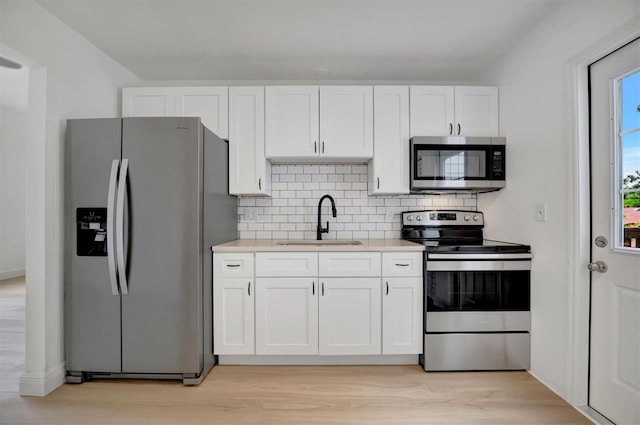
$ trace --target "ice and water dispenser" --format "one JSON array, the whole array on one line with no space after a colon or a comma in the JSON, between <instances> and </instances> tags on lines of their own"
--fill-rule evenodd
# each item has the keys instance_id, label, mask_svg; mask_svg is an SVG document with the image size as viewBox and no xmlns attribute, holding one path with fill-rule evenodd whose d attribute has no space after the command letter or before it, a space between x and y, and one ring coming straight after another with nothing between
<instances>
[{"instance_id":1,"label":"ice and water dispenser","mask_svg":"<svg viewBox=\"0 0 640 425\"><path fill-rule=\"evenodd\" d=\"M107 208L76 208L76 215L77 237L77 256L107 256L106 231L107 233Z\"/></svg>"}]
</instances>

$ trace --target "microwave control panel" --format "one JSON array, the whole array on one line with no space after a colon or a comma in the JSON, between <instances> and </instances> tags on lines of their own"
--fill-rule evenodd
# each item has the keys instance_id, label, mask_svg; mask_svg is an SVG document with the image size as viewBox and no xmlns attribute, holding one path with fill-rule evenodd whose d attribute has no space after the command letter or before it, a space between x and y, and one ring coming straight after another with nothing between
<instances>
[{"instance_id":1,"label":"microwave control panel","mask_svg":"<svg viewBox=\"0 0 640 425\"><path fill-rule=\"evenodd\" d=\"M491 178L494 180L505 180L505 162L504 147L500 147L498 148L491 148Z\"/></svg>"}]
</instances>

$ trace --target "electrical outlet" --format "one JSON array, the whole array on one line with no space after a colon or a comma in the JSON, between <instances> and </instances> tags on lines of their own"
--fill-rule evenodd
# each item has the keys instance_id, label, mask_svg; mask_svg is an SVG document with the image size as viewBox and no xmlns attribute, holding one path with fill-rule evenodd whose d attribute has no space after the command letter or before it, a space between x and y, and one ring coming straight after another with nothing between
<instances>
[{"instance_id":1,"label":"electrical outlet","mask_svg":"<svg viewBox=\"0 0 640 425\"><path fill-rule=\"evenodd\" d=\"M249 207L245 207L244 218L245 220L250 221L255 221L257 217L257 212L255 208Z\"/></svg>"},{"instance_id":2,"label":"electrical outlet","mask_svg":"<svg viewBox=\"0 0 640 425\"><path fill-rule=\"evenodd\" d=\"M391 222L389 221L393 221L394 217L394 212L393 208L386 208L386 221Z\"/></svg>"},{"instance_id":3,"label":"electrical outlet","mask_svg":"<svg viewBox=\"0 0 640 425\"><path fill-rule=\"evenodd\" d=\"M537 203L535 206L535 211L536 221L542 222L546 222L547 220L547 206L546 202L541 202L543 203Z\"/></svg>"}]
</instances>

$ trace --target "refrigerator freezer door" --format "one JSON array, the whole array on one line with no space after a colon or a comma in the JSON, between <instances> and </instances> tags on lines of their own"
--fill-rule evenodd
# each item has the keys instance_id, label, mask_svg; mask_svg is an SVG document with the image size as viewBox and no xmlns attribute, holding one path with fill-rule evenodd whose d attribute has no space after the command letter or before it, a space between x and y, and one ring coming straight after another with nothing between
<instances>
[{"instance_id":1,"label":"refrigerator freezer door","mask_svg":"<svg viewBox=\"0 0 640 425\"><path fill-rule=\"evenodd\" d=\"M113 160L119 160L121 151L121 119L86 119L67 121L65 192L65 337L66 367L68 371L121 372L120 305L120 295L113 296L109 273L108 256L77 256L76 209L81 208L107 208L110 176ZM109 257L115 253L108 252Z\"/></svg>"},{"instance_id":2,"label":"refrigerator freezer door","mask_svg":"<svg viewBox=\"0 0 640 425\"><path fill-rule=\"evenodd\" d=\"M129 159L129 201L125 214L128 218L126 239L129 294L122 296L122 360L124 373L183 374L198 374L202 368L202 272L201 268L203 152L202 131L199 118L123 118L123 159Z\"/></svg>"}]
</instances>

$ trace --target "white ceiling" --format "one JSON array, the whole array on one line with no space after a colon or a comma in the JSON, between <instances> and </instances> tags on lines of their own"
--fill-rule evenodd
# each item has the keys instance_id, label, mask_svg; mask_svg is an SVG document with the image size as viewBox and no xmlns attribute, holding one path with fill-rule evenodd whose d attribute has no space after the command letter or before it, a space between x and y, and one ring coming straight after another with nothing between
<instances>
[{"instance_id":1,"label":"white ceiling","mask_svg":"<svg viewBox=\"0 0 640 425\"><path fill-rule=\"evenodd\" d=\"M493 63L521 40L546 16L560 4L562 0L82 0L35 0L41 5L143 80L289 80L458 81L475 81ZM323 76L319 68L328 69L328 76Z\"/></svg>"}]
</instances>

